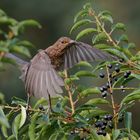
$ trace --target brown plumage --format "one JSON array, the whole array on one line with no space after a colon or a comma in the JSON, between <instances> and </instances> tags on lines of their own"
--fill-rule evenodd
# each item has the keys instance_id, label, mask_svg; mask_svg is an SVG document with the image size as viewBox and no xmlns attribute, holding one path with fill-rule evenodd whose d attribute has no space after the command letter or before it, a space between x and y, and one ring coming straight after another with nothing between
<instances>
[{"instance_id":1,"label":"brown plumage","mask_svg":"<svg viewBox=\"0 0 140 140\"><path fill-rule=\"evenodd\" d=\"M57 71L67 69L72 67L76 64L81 61L87 61L108 60L115 59L113 56L96 48L82 42L80 42L74 41L67 37L62 37L56 41L53 45L44 50L39 51L33 58L29 63L26 62L10 54L7 54L7 57L13 58L20 64L22 72L21 79L25 82L25 86L26 90L30 97L31 96L40 97L49 98L49 96L55 96L58 94L63 92L62 87L64 84L63 79L58 75Z\"/></svg>"}]
</instances>

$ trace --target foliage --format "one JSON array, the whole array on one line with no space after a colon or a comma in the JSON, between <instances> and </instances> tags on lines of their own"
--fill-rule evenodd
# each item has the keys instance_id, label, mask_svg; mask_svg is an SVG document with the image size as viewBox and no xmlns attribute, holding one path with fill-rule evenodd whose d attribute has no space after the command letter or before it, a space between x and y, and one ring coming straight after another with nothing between
<instances>
[{"instance_id":1,"label":"foliage","mask_svg":"<svg viewBox=\"0 0 140 140\"><path fill-rule=\"evenodd\" d=\"M0 121L2 136L0 137L10 140L18 139L27 140L29 139L34 140L40 140L44 139L51 140L78 140L82 139L93 140L130 140L128 139L136 140L139 138L138 134L132 130L132 113L127 110L135 104L135 101L140 99L140 87L129 87L127 83L132 83L133 78L134 79L140 80L140 73L139 52L133 55L132 50L135 46L134 43L130 43L126 34L125 35L126 26L122 23L114 23L111 12L105 10L98 13L96 13L89 3L84 5L80 12L74 17L74 24L69 32L72 33L77 31L76 40L80 40L82 38L87 36L91 37L92 43L94 46L110 53L118 57L118 61L104 62L99 63L95 68L89 62L80 62L77 66L85 67L86 69L77 71L72 75L65 71L61 73L61 74L65 81L65 90L66 94L65 96L52 99L53 109L52 113L48 109L48 104L46 100L42 98L26 110L26 101L15 97L12 100L12 104L8 105L4 103L2 94L0 94L1 105L0 108ZM7 16L4 11L0 10L0 36L2 36L0 42L0 67L3 68L3 63L11 63L13 61L4 57L5 53L12 52L22 54L28 57L30 56L29 48L33 45L28 41L20 39L20 35L23 33L26 26L35 26L40 27L40 24L33 20L25 20L20 22ZM77 83L83 77L87 77L87 76L95 80L101 78L105 78L106 83L102 86L94 87L86 87L81 84ZM115 101L114 94L118 92L124 92L127 90L128 94L118 103ZM118 124L124 121L124 126L120 128ZM101 71L99 75L96 75L97 71ZM105 107L111 108L108 110L103 108Z\"/></svg>"}]
</instances>

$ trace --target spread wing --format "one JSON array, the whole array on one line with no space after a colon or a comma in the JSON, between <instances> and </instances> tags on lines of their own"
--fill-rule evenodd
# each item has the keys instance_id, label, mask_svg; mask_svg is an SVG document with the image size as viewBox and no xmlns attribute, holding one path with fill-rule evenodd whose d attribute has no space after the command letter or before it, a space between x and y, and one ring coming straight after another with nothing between
<instances>
[{"instance_id":1,"label":"spread wing","mask_svg":"<svg viewBox=\"0 0 140 140\"><path fill-rule=\"evenodd\" d=\"M26 76L23 72L23 76L22 78L25 79L25 86L26 90L27 91L29 95L34 95L36 97L44 97L48 99L48 94L50 94L50 96L55 96L58 94L56 93L61 93L63 92L61 88L64 84L62 79L61 78L55 70L51 64L50 58L48 56L43 50L36 55L34 57L31 61L29 65L25 68L23 69L26 69ZM25 76L25 78L24 78L24 74Z\"/></svg>"},{"instance_id":2,"label":"spread wing","mask_svg":"<svg viewBox=\"0 0 140 140\"><path fill-rule=\"evenodd\" d=\"M66 69L70 68L74 65L80 62L81 61L90 61L88 62L103 60L101 61L108 60L112 60L117 59L117 58L107 53L100 50L85 43L81 42L76 42L71 46L69 46L64 54L64 68Z\"/></svg>"}]
</instances>

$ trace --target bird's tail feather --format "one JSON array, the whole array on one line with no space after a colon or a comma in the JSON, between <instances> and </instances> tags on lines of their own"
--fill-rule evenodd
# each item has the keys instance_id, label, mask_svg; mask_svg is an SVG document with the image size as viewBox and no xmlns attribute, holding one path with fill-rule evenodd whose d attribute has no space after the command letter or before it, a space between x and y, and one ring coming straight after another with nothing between
<instances>
[{"instance_id":1,"label":"bird's tail feather","mask_svg":"<svg viewBox=\"0 0 140 140\"><path fill-rule=\"evenodd\" d=\"M20 58L10 53L8 53L4 55L6 56L4 57L10 58L14 60L18 66L22 66L26 64L28 64L28 62L23 60Z\"/></svg>"}]
</instances>

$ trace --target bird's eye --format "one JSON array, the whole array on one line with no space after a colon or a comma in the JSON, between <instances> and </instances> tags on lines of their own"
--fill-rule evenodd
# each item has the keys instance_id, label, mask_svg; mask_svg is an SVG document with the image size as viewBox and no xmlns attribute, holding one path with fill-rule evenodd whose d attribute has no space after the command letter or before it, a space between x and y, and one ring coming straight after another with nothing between
<instances>
[{"instance_id":1,"label":"bird's eye","mask_svg":"<svg viewBox=\"0 0 140 140\"><path fill-rule=\"evenodd\" d=\"M66 41L61 41L62 44L66 44L68 42Z\"/></svg>"}]
</instances>

